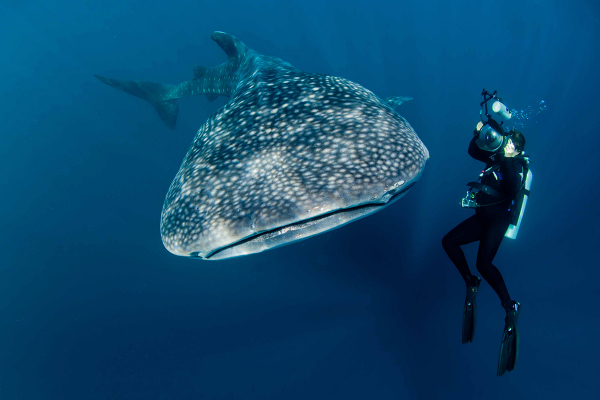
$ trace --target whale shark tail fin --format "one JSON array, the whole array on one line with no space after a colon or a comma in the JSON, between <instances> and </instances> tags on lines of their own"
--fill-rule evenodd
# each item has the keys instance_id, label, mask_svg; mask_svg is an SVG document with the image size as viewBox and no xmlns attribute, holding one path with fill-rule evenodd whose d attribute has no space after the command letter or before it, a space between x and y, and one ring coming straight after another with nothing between
<instances>
[{"instance_id":1,"label":"whale shark tail fin","mask_svg":"<svg viewBox=\"0 0 600 400\"><path fill-rule=\"evenodd\" d=\"M124 81L106 78L98 75L93 75L102 82L117 89L143 99L152 105L155 109L163 122L172 131L175 127L179 108L176 102L177 98L170 98L169 94L173 91L174 85L163 84L150 82L132 81Z\"/></svg>"}]
</instances>

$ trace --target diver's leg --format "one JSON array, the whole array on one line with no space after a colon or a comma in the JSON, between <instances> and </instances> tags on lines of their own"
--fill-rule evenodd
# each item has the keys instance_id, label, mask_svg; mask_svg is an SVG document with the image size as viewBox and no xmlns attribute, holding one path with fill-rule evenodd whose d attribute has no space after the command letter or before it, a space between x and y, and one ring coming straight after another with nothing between
<instances>
[{"instance_id":1,"label":"diver's leg","mask_svg":"<svg viewBox=\"0 0 600 400\"><path fill-rule=\"evenodd\" d=\"M480 244L477 259L477 269L495 291L498 295L506 312L505 325L503 333L497 371L497 375L501 376L507 371L512 371L515 367L518 355L519 341L517 322L520 310L520 303L512 301L510 297L501 273L497 269L492 262L502 241L509 224L508 221L501 218L480 218L482 229Z\"/></svg>"},{"instance_id":2,"label":"diver's leg","mask_svg":"<svg viewBox=\"0 0 600 400\"><path fill-rule=\"evenodd\" d=\"M443 247L448 256L454 264L463 278L467 286L474 284L474 277L471 273L463 251L460 246L471 243L480 239L481 229L478 221L475 215L462 222L445 235L442 241Z\"/></svg>"},{"instance_id":3,"label":"diver's leg","mask_svg":"<svg viewBox=\"0 0 600 400\"><path fill-rule=\"evenodd\" d=\"M463 310L462 331L462 343L468 343L473 341L475 328L476 308L476 298L481 279L471 274L464 254L460 246L466 244L479 240L481 231L478 220L473 215L453 229L443 238L442 243L446 252L461 274L467 286L467 292Z\"/></svg>"},{"instance_id":4,"label":"diver's leg","mask_svg":"<svg viewBox=\"0 0 600 400\"><path fill-rule=\"evenodd\" d=\"M508 221L498 218L481 218L480 221L482 228L480 243L476 263L477 269L482 276L490 285L498 295L504 308L508 311L512 306L512 302L503 278L500 272L492 263L502 241L509 224Z\"/></svg>"}]
</instances>

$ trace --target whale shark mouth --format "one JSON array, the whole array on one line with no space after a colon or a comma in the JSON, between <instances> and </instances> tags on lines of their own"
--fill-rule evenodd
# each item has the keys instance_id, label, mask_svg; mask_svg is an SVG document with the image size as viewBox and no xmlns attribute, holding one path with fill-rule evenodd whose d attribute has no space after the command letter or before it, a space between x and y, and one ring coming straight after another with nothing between
<instances>
[{"instance_id":1,"label":"whale shark mouth","mask_svg":"<svg viewBox=\"0 0 600 400\"><path fill-rule=\"evenodd\" d=\"M189 253L189 257L210 260L216 260L247 255L282 246L332 230L376 212L389 205L408 193L415 182L412 182L390 197L386 203L368 203L344 209L337 210L319 215L315 217L265 231L215 250L203 256L198 252Z\"/></svg>"}]
</instances>

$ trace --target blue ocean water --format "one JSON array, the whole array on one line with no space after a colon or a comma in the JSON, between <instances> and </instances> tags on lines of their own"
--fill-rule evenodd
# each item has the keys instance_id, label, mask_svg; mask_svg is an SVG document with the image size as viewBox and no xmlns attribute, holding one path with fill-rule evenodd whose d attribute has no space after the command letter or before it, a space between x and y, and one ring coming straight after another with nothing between
<instances>
[{"instance_id":1,"label":"blue ocean water","mask_svg":"<svg viewBox=\"0 0 600 400\"><path fill-rule=\"evenodd\" d=\"M600 327L597 254L599 213L598 161L600 4L593 0L459 1L204 1L5 1L0 2L0 363L0 399L422 399L591 398L600 390L595 362L600 356L596 339ZM262 54L277 56L303 70L340 76L355 81L382 97L404 95L416 99L398 108L429 149L431 157L420 180L406 197L372 216L302 242L255 255L216 262L191 260L169 254L160 242L159 221L164 196L198 128L226 99L210 103L202 96L182 100L176 130L166 130L153 109L140 100L102 85L92 74L174 84L191 78L194 65L220 65L226 56L209 38L215 29L231 33ZM512 297L522 303L520 356L515 370L499 378L495 374L504 316L498 297L485 282L480 290L476 339L469 346L460 343L464 282L441 248L442 236L471 213L458 207L468 183L482 168L466 151L478 119L481 89L498 90L508 106L530 117L520 119L535 177L525 217L517 241L504 241L494 262L502 273ZM473 267L477 245L464 247Z\"/></svg>"}]
</instances>

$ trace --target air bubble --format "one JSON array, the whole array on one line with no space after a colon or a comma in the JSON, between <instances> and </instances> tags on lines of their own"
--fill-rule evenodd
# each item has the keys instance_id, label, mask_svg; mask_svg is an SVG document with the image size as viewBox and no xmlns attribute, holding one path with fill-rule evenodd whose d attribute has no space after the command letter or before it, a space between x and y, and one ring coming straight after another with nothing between
<instances>
[{"instance_id":1,"label":"air bubble","mask_svg":"<svg viewBox=\"0 0 600 400\"><path fill-rule=\"evenodd\" d=\"M511 110L512 116L511 121L515 128L523 128L525 124L524 125L524 121L531 120L535 120L534 123L537 123L536 117L542 112L546 110L547 104L544 100L540 100L538 104L535 106L528 105L525 109L515 109Z\"/></svg>"}]
</instances>

